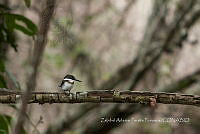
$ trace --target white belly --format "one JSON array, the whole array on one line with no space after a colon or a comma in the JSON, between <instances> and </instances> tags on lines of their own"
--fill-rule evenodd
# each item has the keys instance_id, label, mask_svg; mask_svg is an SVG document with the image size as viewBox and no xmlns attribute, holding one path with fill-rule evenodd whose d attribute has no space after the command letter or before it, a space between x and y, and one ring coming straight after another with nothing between
<instances>
[{"instance_id":1,"label":"white belly","mask_svg":"<svg viewBox=\"0 0 200 134\"><path fill-rule=\"evenodd\" d=\"M62 85L61 89L62 87L62 90L71 90L73 88L73 84L71 84L67 82L66 82Z\"/></svg>"}]
</instances>

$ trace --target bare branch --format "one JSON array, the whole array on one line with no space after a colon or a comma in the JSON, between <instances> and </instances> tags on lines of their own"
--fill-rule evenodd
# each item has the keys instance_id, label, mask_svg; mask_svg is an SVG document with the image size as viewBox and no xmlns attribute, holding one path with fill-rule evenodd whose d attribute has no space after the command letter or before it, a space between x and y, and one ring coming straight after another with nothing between
<instances>
[{"instance_id":1,"label":"bare branch","mask_svg":"<svg viewBox=\"0 0 200 134\"><path fill-rule=\"evenodd\" d=\"M200 106L200 96L194 95L183 94L173 93L157 92L159 93L144 91L125 91L105 90L95 90L93 91L71 93L70 93L46 92L32 92L32 96L30 99L28 103L37 103L41 104L48 103L52 104L53 103L84 103L88 102L95 103L132 103L147 104L151 103L151 99L155 99L157 103L170 104L178 104L189 105ZM21 98L23 95L23 93L17 92L8 92L8 94L0 95L0 102L3 103L17 103L17 98Z\"/></svg>"},{"instance_id":2,"label":"bare branch","mask_svg":"<svg viewBox=\"0 0 200 134\"><path fill-rule=\"evenodd\" d=\"M22 99L22 103L18 118L17 119L16 125L15 125L12 133L15 134L20 134L24 123L24 114L26 113L27 107L27 102L30 97L31 92L34 88L35 90L36 82L36 78L38 73L38 69L42 59L42 57L46 44L48 29L49 31L50 20L52 17L54 11L55 5L56 0L47 0L46 3L45 7L41 13L40 19L39 30L36 41L35 40L34 51L34 55L32 58L32 64L33 70L31 73L27 83L27 89Z\"/></svg>"}]
</instances>

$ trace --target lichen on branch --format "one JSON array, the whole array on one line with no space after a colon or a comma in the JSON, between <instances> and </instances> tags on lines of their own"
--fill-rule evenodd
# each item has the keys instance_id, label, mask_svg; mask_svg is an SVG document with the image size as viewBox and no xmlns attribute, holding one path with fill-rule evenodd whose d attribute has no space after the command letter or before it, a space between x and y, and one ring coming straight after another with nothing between
<instances>
[{"instance_id":1,"label":"lichen on branch","mask_svg":"<svg viewBox=\"0 0 200 134\"><path fill-rule=\"evenodd\" d=\"M37 103L41 104L48 103L50 104L55 103L131 103L146 104L150 104L153 99L157 102L155 103L172 104L178 104L189 105L200 106L200 96L196 95L182 94L174 93L158 92L138 91L122 91L116 90L118 91L112 90L91 90L89 91L72 93L54 92L33 92L31 93L31 97L28 102L29 103ZM17 103L18 99L22 98L23 94L22 92L9 92L5 93L5 91L2 95L0 92L0 103L4 103L8 104L13 103Z\"/></svg>"}]
</instances>

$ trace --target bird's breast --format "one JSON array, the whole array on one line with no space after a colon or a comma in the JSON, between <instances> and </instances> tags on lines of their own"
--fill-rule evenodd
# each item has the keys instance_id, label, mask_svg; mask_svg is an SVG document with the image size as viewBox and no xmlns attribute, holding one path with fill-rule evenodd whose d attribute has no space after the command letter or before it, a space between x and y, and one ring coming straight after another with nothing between
<instances>
[{"instance_id":1,"label":"bird's breast","mask_svg":"<svg viewBox=\"0 0 200 134\"><path fill-rule=\"evenodd\" d=\"M73 84L66 82L64 82L63 86L62 84L62 89L65 90L70 90L73 86Z\"/></svg>"}]
</instances>

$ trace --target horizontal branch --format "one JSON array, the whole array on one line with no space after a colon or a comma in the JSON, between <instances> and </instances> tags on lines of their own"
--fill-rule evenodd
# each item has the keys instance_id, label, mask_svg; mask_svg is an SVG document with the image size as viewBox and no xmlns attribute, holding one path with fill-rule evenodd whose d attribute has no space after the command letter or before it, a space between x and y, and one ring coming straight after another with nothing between
<instances>
[{"instance_id":1,"label":"horizontal branch","mask_svg":"<svg viewBox=\"0 0 200 134\"><path fill-rule=\"evenodd\" d=\"M88 102L93 103L133 103L146 104L150 104L153 99L155 103L172 104L178 104L189 105L200 106L200 96L196 95L181 94L175 93L169 93L161 92L155 93L157 92L136 91L129 91L99 90L93 90L95 91L78 92L74 93L70 93L48 92L32 92L32 95L29 101L29 103L37 103L41 104L48 103L52 104L53 103L84 103ZM22 98L23 94L24 93L18 92L6 92L8 93L0 94L0 103L8 103L6 104L13 103L17 103L18 98Z\"/></svg>"}]
</instances>

